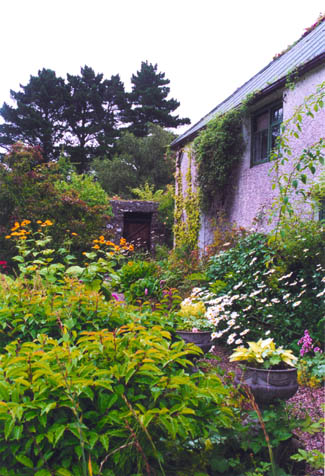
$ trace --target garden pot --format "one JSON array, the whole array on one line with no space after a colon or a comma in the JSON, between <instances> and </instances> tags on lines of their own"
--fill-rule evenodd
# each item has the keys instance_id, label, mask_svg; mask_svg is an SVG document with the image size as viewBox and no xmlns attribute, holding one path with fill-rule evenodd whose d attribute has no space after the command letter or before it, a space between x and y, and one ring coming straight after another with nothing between
<instances>
[{"instance_id":1,"label":"garden pot","mask_svg":"<svg viewBox=\"0 0 325 476\"><path fill-rule=\"evenodd\" d=\"M242 374L241 378L236 377L235 383L245 385L249 387L253 394L257 403L266 404L271 403L278 399L282 400L286 400L292 397L296 392L298 388L297 377L297 368L288 368L279 370L267 369L259 369L252 367L245 367Z\"/></svg>"},{"instance_id":2,"label":"garden pot","mask_svg":"<svg viewBox=\"0 0 325 476\"><path fill-rule=\"evenodd\" d=\"M211 336L211 331L201 331L197 332L187 331L178 330L177 329L176 334L180 337L187 343L193 343L199 347L201 348L201 349L204 353L208 352L212 345Z\"/></svg>"}]
</instances>

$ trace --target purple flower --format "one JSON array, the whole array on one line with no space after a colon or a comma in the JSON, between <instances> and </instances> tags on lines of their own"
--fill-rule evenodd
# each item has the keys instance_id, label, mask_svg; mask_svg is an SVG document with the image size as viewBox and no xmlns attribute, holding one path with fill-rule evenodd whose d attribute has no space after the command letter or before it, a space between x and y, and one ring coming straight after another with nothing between
<instances>
[{"instance_id":1,"label":"purple flower","mask_svg":"<svg viewBox=\"0 0 325 476\"><path fill-rule=\"evenodd\" d=\"M322 353L323 351L318 347L314 347L313 351L314 349L314 353L318 353L316 352Z\"/></svg>"}]
</instances>

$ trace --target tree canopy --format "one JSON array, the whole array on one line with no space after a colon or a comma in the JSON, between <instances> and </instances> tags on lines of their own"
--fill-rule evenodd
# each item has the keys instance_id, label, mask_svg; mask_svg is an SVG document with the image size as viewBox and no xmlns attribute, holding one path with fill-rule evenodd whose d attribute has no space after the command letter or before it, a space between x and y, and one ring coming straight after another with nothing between
<instances>
[{"instance_id":1,"label":"tree canopy","mask_svg":"<svg viewBox=\"0 0 325 476\"><path fill-rule=\"evenodd\" d=\"M132 91L129 95L131 106L129 117L131 123L130 130L137 136L143 137L148 134L150 123L160 125L161 127L174 128L186 124L191 124L188 118L180 118L171 114L181 105L176 99L167 99L170 89L167 85L171 82L165 78L165 73L157 71L157 64L154 65L146 61L141 63L141 68L136 75L132 75L131 81L132 83Z\"/></svg>"},{"instance_id":2,"label":"tree canopy","mask_svg":"<svg viewBox=\"0 0 325 476\"><path fill-rule=\"evenodd\" d=\"M164 127L172 128L189 123L189 119L182 119L171 114L180 104L174 99L166 99L170 90L167 86L170 81L165 78L165 73L157 72L157 66L144 61L138 74L132 76L133 91L127 94L119 75L114 75L109 79L105 79L103 74L98 74L88 66L83 66L79 75L68 75L66 80L59 77L51 69L41 69L36 76L31 76L28 85L20 85L20 91L10 91L15 106L4 103L0 110L0 115L5 121L0 126L0 146L9 151L11 145L19 141L30 146L39 146L46 162L58 158L63 147L80 173L90 168L89 164L95 157L112 159L116 154L117 141L124 129L128 130L138 136L143 137L150 133L149 122Z\"/></svg>"},{"instance_id":3,"label":"tree canopy","mask_svg":"<svg viewBox=\"0 0 325 476\"><path fill-rule=\"evenodd\" d=\"M145 137L137 137L128 131L124 131L116 144L115 150L115 154L112 160L107 159L101 160L96 158L92 163L92 167L101 185L110 196L114 195L118 195L123 198L132 198L132 193L131 189L135 187L140 187L146 183L153 185L155 190L160 189L173 182L174 164L173 160L167 153L167 147L175 137L174 134L165 130L160 126L151 124L149 127L149 134Z\"/></svg>"}]
</instances>

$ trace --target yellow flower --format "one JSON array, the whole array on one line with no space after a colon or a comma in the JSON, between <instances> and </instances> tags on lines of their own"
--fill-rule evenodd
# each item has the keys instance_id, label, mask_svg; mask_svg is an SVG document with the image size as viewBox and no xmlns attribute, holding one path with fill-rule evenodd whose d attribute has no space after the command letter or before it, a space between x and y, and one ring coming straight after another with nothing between
<instances>
[{"instance_id":1,"label":"yellow flower","mask_svg":"<svg viewBox=\"0 0 325 476\"><path fill-rule=\"evenodd\" d=\"M53 224L53 222L51 220L47 219L44 223L43 225L48 226L52 226Z\"/></svg>"},{"instance_id":2,"label":"yellow flower","mask_svg":"<svg viewBox=\"0 0 325 476\"><path fill-rule=\"evenodd\" d=\"M21 227L22 225L23 227L31 223L31 221L29 220L25 220L21 223Z\"/></svg>"},{"instance_id":3,"label":"yellow flower","mask_svg":"<svg viewBox=\"0 0 325 476\"><path fill-rule=\"evenodd\" d=\"M37 220L36 224L37 223L38 224L42 224L42 221L41 220Z\"/></svg>"},{"instance_id":4,"label":"yellow flower","mask_svg":"<svg viewBox=\"0 0 325 476\"><path fill-rule=\"evenodd\" d=\"M72 232L71 235L74 236L78 236L78 234L74 232Z\"/></svg>"},{"instance_id":5,"label":"yellow flower","mask_svg":"<svg viewBox=\"0 0 325 476\"><path fill-rule=\"evenodd\" d=\"M5 239L10 239L11 237L11 235L7 235L6 237L5 235Z\"/></svg>"},{"instance_id":6,"label":"yellow flower","mask_svg":"<svg viewBox=\"0 0 325 476\"><path fill-rule=\"evenodd\" d=\"M97 244L92 247L92 248L96 249L100 249L100 246Z\"/></svg>"},{"instance_id":7,"label":"yellow flower","mask_svg":"<svg viewBox=\"0 0 325 476\"><path fill-rule=\"evenodd\" d=\"M121 246L126 244L126 239L122 237L120 240L120 244Z\"/></svg>"}]
</instances>

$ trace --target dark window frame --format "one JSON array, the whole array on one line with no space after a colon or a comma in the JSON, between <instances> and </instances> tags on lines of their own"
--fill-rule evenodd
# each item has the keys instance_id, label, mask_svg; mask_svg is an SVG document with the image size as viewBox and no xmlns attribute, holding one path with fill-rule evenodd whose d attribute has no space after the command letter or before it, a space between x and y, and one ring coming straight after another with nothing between
<instances>
[{"instance_id":1,"label":"dark window frame","mask_svg":"<svg viewBox=\"0 0 325 476\"><path fill-rule=\"evenodd\" d=\"M272 129L278 128L280 134L280 128L283 121L283 103L281 99L281 101L277 100L278 101L273 102L254 112L251 117L251 159L250 163L251 167L270 161L270 155L272 150L274 146L272 143ZM267 123L268 121L267 128L256 132L256 123L257 119L266 114L268 114ZM281 119L273 119L273 113L281 109L282 110ZM263 157L256 157L257 153L262 151L263 144L266 151L266 155ZM268 143L263 143L263 139ZM258 146L261 150L257 151Z\"/></svg>"}]
</instances>

